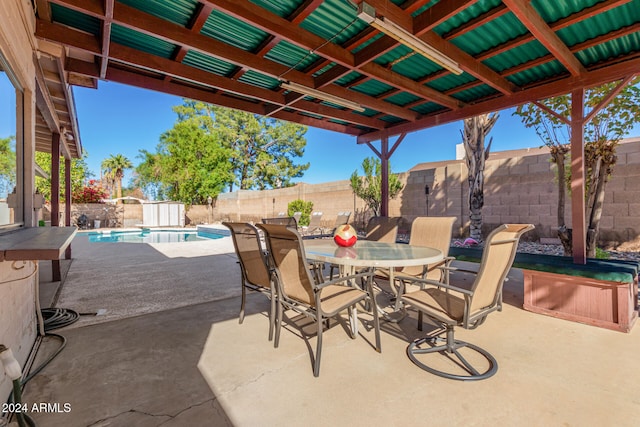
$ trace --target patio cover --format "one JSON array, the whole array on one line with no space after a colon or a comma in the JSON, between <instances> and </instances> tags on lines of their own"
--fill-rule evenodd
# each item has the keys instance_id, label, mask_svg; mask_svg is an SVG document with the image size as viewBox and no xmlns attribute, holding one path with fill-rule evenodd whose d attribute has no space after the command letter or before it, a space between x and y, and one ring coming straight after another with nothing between
<instances>
[{"instance_id":1,"label":"patio cover","mask_svg":"<svg viewBox=\"0 0 640 427\"><path fill-rule=\"evenodd\" d=\"M386 164L405 133L566 93L581 98L584 88L612 81L626 81L640 71L640 0L446 0L365 0L377 18L387 20L436 49L457 64L462 73L456 75L358 18L359 0L284 0L280 1L190 0L147 1L143 0L36 0L36 37L65 47L64 69L69 83L96 88L100 79L123 83L356 136L359 143L367 143ZM585 122L581 99L574 109L574 131ZM573 156L581 158L582 132L575 132ZM344 108L334 97L356 103L360 108ZM284 89L283 83L316 90L315 96L306 90ZM574 216L574 235L583 233ZM573 210L580 213L580 201L575 197ZM389 148L389 137L399 137ZM582 172L581 165L577 165L576 176ZM380 139L379 149L371 144Z\"/></svg>"}]
</instances>

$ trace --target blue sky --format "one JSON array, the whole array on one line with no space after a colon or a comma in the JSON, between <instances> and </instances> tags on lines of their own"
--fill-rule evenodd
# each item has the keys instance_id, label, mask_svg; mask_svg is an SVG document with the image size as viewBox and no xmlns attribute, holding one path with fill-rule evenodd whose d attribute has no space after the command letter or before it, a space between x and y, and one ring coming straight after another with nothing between
<instances>
[{"instance_id":1,"label":"blue sky","mask_svg":"<svg viewBox=\"0 0 640 427\"><path fill-rule=\"evenodd\" d=\"M92 172L98 177L102 160L113 154L124 154L135 166L141 161L137 157L139 148L154 151L161 134L172 127L177 117L171 108L182 103L181 98L129 86L101 81L97 90L78 87L74 88L75 99L82 143L88 154L87 162ZM310 127L306 135L307 147L302 162L310 162L311 166L304 176L296 181L311 183L319 183L347 179L355 169L360 169L363 158L374 155L367 145L357 145L354 137ZM404 172L419 163L455 159L455 145L460 142L461 121L420 131L408 134L391 158L392 172ZM504 110L490 135L493 139L492 152L520 148L539 147L541 142L533 130L526 129L517 117L511 115L512 110ZM636 126L630 136L640 136L640 126ZM131 175L130 171L124 179L127 185ZM0 136L2 131L4 123L0 123Z\"/></svg>"}]
</instances>

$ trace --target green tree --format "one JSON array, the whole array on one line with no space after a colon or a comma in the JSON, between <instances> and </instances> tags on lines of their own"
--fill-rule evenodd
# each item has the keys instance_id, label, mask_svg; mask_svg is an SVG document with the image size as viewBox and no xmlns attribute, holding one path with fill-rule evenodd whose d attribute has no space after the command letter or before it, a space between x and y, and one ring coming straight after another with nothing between
<instances>
[{"instance_id":1,"label":"green tree","mask_svg":"<svg viewBox=\"0 0 640 427\"><path fill-rule=\"evenodd\" d=\"M75 158L71 160L71 184L72 194L81 193L87 180L93 176L86 162L88 155L85 151L82 158ZM36 176L35 183L36 190L44 196L45 200L51 201L51 153L36 152L35 157L36 163L49 175L49 179ZM61 201L65 203L66 197L63 190L64 188L65 162L62 156L60 161L61 193Z\"/></svg>"},{"instance_id":2,"label":"green tree","mask_svg":"<svg viewBox=\"0 0 640 427\"><path fill-rule=\"evenodd\" d=\"M469 193L468 198L470 214L470 237L478 241L482 241L482 210L484 203L484 174L485 162L490 153L490 149L492 138L485 147L485 138L493 127L499 116L495 112L493 115L485 114L469 118L464 120L464 129L461 133L465 150L465 161L468 168L468 175Z\"/></svg>"},{"instance_id":3,"label":"green tree","mask_svg":"<svg viewBox=\"0 0 640 427\"><path fill-rule=\"evenodd\" d=\"M146 150L141 149L136 157L142 160L135 169L133 181L136 186L140 188L150 199L159 200L164 200L165 188L162 182L162 156L158 153L152 153Z\"/></svg>"},{"instance_id":4,"label":"green tree","mask_svg":"<svg viewBox=\"0 0 640 427\"><path fill-rule=\"evenodd\" d=\"M0 197L5 197L8 193L12 192L15 184L16 163L15 144L15 136L10 136L5 138L0 138Z\"/></svg>"},{"instance_id":5,"label":"green tree","mask_svg":"<svg viewBox=\"0 0 640 427\"><path fill-rule=\"evenodd\" d=\"M180 121L195 120L205 132L214 136L221 146L232 151L229 159L234 177L228 184L229 191L233 191L235 184L241 189L260 189L286 187L292 185L292 179L302 176L309 167L309 163L297 164L295 160L303 155L306 144L305 134L308 127L292 123L237 110L220 107L193 100L184 100L183 105L174 108Z\"/></svg>"},{"instance_id":6,"label":"green tree","mask_svg":"<svg viewBox=\"0 0 640 427\"><path fill-rule=\"evenodd\" d=\"M618 143L640 120L640 77L636 77L627 85L585 125L584 131L585 171L585 214L587 227L586 248L588 257L595 257L600 222L605 192L605 188L617 159L615 152ZM533 128L550 151L551 161L557 168L558 202L557 211L558 235L564 247L565 255L570 255L572 251L572 237L570 231L566 226L564 209L566 194L566 187L571 177L568 165L570 146L570 127L565 121L571 118L571 97L567 95L542 100L543 108L533 104L528 104L518 107L514 114L520 116L526 127ZM599 105L620 82L614 82L585 90L584 105L588 113Z\"/></svg>"},{"instance_id":7,"label":"green tree","mask_svg":"<svg viewBox=\"0 0 640 427\"><path fill-rule=\"evenodd\" d=\"M230 150L220 145L216 137L201 126L196 118L188 118L176 123L173 128L162 135L158 149L158 157L150 156L138 169L139 173L144 172L149 177L149 172L159 175L163 193L171 199L181 201L185 203L204 204L208 196L216 197L233 178L229 161L231 154Z\"/></svg>"},{"instance_id":8,"label":"green tree","mask_svg":"<svg viewBox=\"0 0 640 427\"><path fill-rule=\"evenodd\" d=\"M115 184L115 194L117 198L122 197L122 179L123 179L125 170L133 168L133 166L129 159L121 154L112 155L108 158L103 160L100 166L105 177ZM112 198L113 196L113 188L112 190Z\"/></svg>"},{"instance_id":9,"label":"green tree","mask_svg":"<svg viewBox=\"0 0 640 427\"><path fill-rule=\"evenodd\" d=\"M350 176L351 187L356 196L364 200L366 204L373 212L375 216L380 216L381 198L382 200L381 189L382 178L381 175L382 168L380 159L368 157L362 161L362 168L364 172L364 176L360 177L357 170ZM388 176L389 198L395 198L404 187L397 174L389 173ZM391 169L389 164L389 170Z\"/></svg>"}]
</instances>

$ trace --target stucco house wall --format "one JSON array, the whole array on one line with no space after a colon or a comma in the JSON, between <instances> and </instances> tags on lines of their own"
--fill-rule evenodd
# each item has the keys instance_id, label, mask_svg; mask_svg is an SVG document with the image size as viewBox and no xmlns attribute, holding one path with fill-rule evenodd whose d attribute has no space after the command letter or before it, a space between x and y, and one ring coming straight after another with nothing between
<instances>
[{"instance_id":1,"label":"stucco house wall","mask_svg":"<svg viewBox=\"0 0 640 427\"><path fill-rule=\"evenodd\" d=\"M35 68L32 55L32 44L36 43L34 37L33 14L29 8L30 2L0 1L0 50L23 89L24 133L24 225L34 225L33 204L34 182L35 124ZM36 262L19 262L0 261L0 343L11 348L19 363L23 366L28 357L36 337L37 327L34 301L36 293L37 279ZM0 399L5 402L10 393L12 383L4 374L4 370L0 370Z\"/></svg>"}]
</instances>

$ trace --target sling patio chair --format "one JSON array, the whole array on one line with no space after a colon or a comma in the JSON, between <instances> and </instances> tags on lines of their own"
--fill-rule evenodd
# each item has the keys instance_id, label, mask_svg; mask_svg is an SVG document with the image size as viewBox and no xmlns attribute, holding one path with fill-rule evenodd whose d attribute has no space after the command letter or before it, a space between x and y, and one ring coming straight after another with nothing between
<instances>
[{"instance_id":1,"label":"sling patio chair","mask_svg":"<svg viewBox=\"0 0 640 427\"><path fill-rule=\"evenodd\" d=\"M519 240L522 234L534 228L532 224L505 224L494 229L487 239L484 248L479 270L475 275L475 279L470 286L452 284L454 273L450 278L450 284L427 279L415 279L415 283L421 283L422 289L402 295L401 299L403 303L416 309L439 327L436 331L411 343L407 349L408 356L418 367L439 376L459 380L478 380L488 378L497 373L497 362L493 356L485 350L473 344L454 339L454 328L458 326L468 329L474 329L482 324L489 314L500 309L500 301L503 284L514 260ZM445 356L438 360L438 369L422 361L434 353L439 353ZM450 362L450 369L444 370L439 369L446 362ZM476 366L484 360L482 367L477 369L472 363ZM436 345L437 341L444 341L444 345ZM421 330L422 317L418 318ZM468 361L465 355L472 358L472 362ZM440 337L445 333L445 338Z\"/></svg>"},{"instance_id":2,"label":"sling patio chair","mask_svg":"<svg viewBox=\"0 0 640 427\"><path fill-rule=\"evenodd\" d=\"M246 223L223 222L223 224L231 230L231 234L242 275L242 288L241 307L239 317L239 323L242 324L245 316L246 293L247 289L260 292L264 294L270 299L271 303L269 318L269 340L273 339L273 330L275 322L276 301L275 286L272 279L272 274L269 265L267 255L261 244L260 236L257 229L253 225Z\"/></svg>"},{"instance_id":3,"label":"sling patio chair","mask_svg":"<svg viewBox=\"0 0 640 427\"><path fill-rule=\"evenodd\" d=\"M398 229L400 217L377 217L375 216L370 218L367 224L364 240L369 240L390 243L396 243ZM330 264L329 278L333 279L334 270L339 269L339 265Z\"/></svg>"},{"instance_id":4,"label":"sling patio chair","mask_svg":"<svg viewBox=\"0 0 640 427\"><path fill-rule=\"evenodd\" d=\"M357 334L357 304L362 301L370 302L373 297L372 281L370 272L347 276L331 281L320 283L311 275L305 253L302 238L295 228L269 224L256 225L264 232L271 262L274 267L278 296L274 345L278 347L284 308L293 310L314 320L317 330L317 341L313 371L315 377L319 376L322 345L322 338L325 321L338 316L344 309L348 310L351 338L355 339ZM379 319L374 311L373 320L376 338L376 350L380 353ZM367 291L351 286L352 281L361 280L366 277Z\"/></svg>"},{"instance_id":5,"label":"sling patio chair","mask_svg":"<svg viewBox=\"0 0 640 427\"><path fill-rule=\"evenodd\" d=\"M294 217L284 216L277 216L279 217L267 218L263 218L262 221L263 224L273 224L284 225L292 227L297 227L297 222L295 218Z\"/></svg>"},{"instance_id":6,"label":"sling patio chair","mask_svg":"<svg viewBox=\"0 0 640 427\"><path fill-rule=\"evenodd\" d=\"M448 282L447 276L449 270L440 268L440 267L449 265L455 258L448 256L452 235L452 228L456 218L454 217L416 217L412 223L409 241L409 245L414 246L432 247L441 251L444 257L442 261L433 264L422 266L412 266L404 267L391 271L387 269L379 269L376 273L376 277L381 277L390 281L389 285L395 294L396 300L396 310L400 309L400 300L398 296L404 294L406 285L410 283L417 278Z\"/></svg>"},{"instance_id":7,"label":"sling patio chair","mask_svg":"<svg viewBox=\"0 0 640 427\"><path fill-rule=\"evenodd\" d=\"M322 234L324 236L328 236L330 237L334 235L336 229L341 225L348 224L351 215L351 211L346 211L344 212L339 212L337 216L334 224L332 228L328 229L323 229Z\"/></svg>"},{"instance_id":8,"label":"sling patio chair","mask_svg":"<svg viewBox=\"0 0 640 427\"><path fill-rule=\"evenodd\" d=\"M308 226L302 228L302 234L305 236L311 236L316 235L320 236L322 233L322 223L321 223L323 212L313 212L310 216L310 221Z\"/></svg>"},{"instance_id":9,"label":"sling patio chair","mask_svg":"<svg viewBox=\"0 0 640 427\"><path fill-rule=\"evenodd\" d=\"M396 243L399 224L401 217L389 217L375 216L370 218L367 224L365 239L374 241L392 243Z\"/></svg>"}]
</instances>

